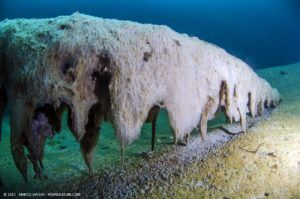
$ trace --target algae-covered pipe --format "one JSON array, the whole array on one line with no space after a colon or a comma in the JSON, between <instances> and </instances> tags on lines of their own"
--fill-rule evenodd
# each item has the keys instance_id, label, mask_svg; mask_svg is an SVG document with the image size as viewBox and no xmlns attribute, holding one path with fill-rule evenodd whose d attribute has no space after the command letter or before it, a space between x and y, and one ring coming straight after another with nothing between
<instances>
[{"instance_id":1,"label":"algae-covered pipe","mask_svg":"<svg viewBox=\"0 0 300 199\"><path fill-rule=\"evenodd\" d=\"M4 71L5 75L1 74L0 82L6 92L7 101L11 108L10 114L11 126L11 148L15 163L26 179L27 161L24 151L24 135L33 136L30 127L34 119L34 114L41 107L48 105L54 110L58 110L62 106L66 106L69 111L69 128L80 143L84 158L91 162L94 149L85 147L89 142L94 146L98 137L100 124L108 109L110 113L110 120L114 127L122 149L128 144L132 143L139 135L142 125L146 121L151 107L158 106L167 110L176 141L189 135L191 131L199 125L203 138L205 138L207 127L207 121L213 118L217 110L224 110L229 122L240 121L242 131L246 131L246 113L250 112L254 116L260 113L265 107L277 105L280 99L278 91L274 89L264 80L259 77L247 64L218 47L194 37L190 37L184 34L180 34L165 26L135 23L135 22L104 19L76 13L70 16L64 16L48 19L25 19L5 20L0 23L0 45L1 65L0 70ZM50 122L54 119L43 111L53 130L58 126ZM103 74L109 74L110 78L108 82L103 81ZM97 111L93 110L98 104L101 108Z\"/></svg>"}]
</instances>

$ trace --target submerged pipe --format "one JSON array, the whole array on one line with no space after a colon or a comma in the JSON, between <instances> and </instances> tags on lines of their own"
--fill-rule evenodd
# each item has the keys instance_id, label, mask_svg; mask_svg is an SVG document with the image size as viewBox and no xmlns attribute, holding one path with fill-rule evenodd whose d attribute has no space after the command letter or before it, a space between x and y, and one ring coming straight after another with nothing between
<instances>
[{"instance_id":1,"label":"submerged pipe","mask_svg":"<svg viewBox=\"0 0 300 199\"><path fill-rule=\"evenodd\" d=\"M204 140L207 133L207 121L215 117L217 110L224 110L226 116L230 122L240 122L242 132L246 130L246 115L249 111L253 117L263 112L265 106L276 106L280 100L280 96L277 90L272 88L266 81L258 76L247 64L218 47L193 37L178 33L165 26L147 25L126 21L103 19L76 13L70 16L66 16L49 19L23 19L7 20L0 22L0 51L1 59L0 70L5 72L5 79L0 77L1 89L7 90L6 96L7 102L13 106L10 112L11 130L11 149L15 163L25 179L27 171L27 158L24 153L24 135L32 135L30 127L34 119L35 110L42 104L52 103L54 111L64 102L69 110L68 122L70 129L81 145L81 150L86 163L92 173L92 157L98 139L101 120L109 113L109 119L112 123L120 142L122 155L126 145L131 143L138 138L142 126L149 116L153 106L159 105L167 110L175 141L187 138L192 130L198 126ZM155 131L155 123L159 109L152 120L152 141L151 148L154 149ZM60 129L60 125L55 123L53 119L43 112L46 116L53 130ZM3 108L3 95L0 95L0 113ZM41 142L37 139L31 145ZM56 120L61 120L58 113ZM99 104L100 110L95 109Z\"/></svg>"}]
</instances>

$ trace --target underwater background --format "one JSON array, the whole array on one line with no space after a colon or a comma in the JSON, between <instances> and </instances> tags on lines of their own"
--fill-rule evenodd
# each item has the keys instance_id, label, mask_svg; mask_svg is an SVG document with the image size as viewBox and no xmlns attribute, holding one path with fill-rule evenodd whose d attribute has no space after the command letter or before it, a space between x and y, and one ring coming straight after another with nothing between
<instances>
[{"instance_id":1,"label":"underwater background","mask_svg":"<svg viewBox=\"0 0 300 199\"><path fill-rule=\"evenodd\" d=\"M188 34L217 45L249 64L252 68L257 69L300 62L300 0L294 0L158 0L22 0L0 0L0 20L20 18L48 18L63 15L69 15L77 11L82 13L100 17L134 21L143 23L160 24L166 25L178 32ZM8 117L6 116L3 125L3 139L0 144L0 174L5 186L5 190L14 191L28 191L45 190L54 185L58 186L62 183L76 184L87 178L87 169L81 156L79 145L67 127L67 115L65 112L62 132L53 139L47 141L45 152L45 172L50 179L43 182L32 180L33 173L32 168L29 168L30 183L24 183L14 164L11 156L9 140L10 130ZM101 127L101 133L95 156L94 167L97 174L108 168L120 168L120 148L111 124L104 122ZM151 124L147 123L143 127L139 139L126 148L125 161L125 166L132 164L137 164L150 149L151 141ZM167 111L161 110L157 124L156 156L173 147L173 134L169 125ZM209 130L226 122L222 115L209 123ZM283 77L287 79L286 75L281 75Z\"/></svg>"},{"instance_id":2,"label":"underwater background","mask_svg":"<svg viewBox=\"0 0 300 199\"><path fill-rule=\"evenodd\" d=\"M105 18L111 18L123 20L129 20L144 23L161 24L166 25L181 33L186 33L192 36L196 36L203 40L213 43L225 49L230 53L240 58L249 64L255 69L266 67L290 64L300 61L300 0L181 0L25 0L0 0L0 20L7 18L11 19L16 18L40 18L55 17L59 15L69 15L77 11L82 13Z\"/></svg>"}]
</instances>

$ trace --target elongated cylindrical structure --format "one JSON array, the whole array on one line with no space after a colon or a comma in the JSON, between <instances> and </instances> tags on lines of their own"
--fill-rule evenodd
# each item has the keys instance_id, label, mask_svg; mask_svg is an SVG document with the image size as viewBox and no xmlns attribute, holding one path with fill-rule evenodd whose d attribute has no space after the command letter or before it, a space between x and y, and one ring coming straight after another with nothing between
<instances>
[{"instance_id":1,"label":"elongated cylindrical structure","mask_svg":"<svg viewBox=\"0 0 300 199\"><path fill-rule=\"evenodd\" d=\"M79 141L89 132L93 132L98 129L102 117L109 117L115 129L122 147L130 143L139 136L140 130L151 108L157 106L165 108L168 112L170 123L174 131L175 139L181 139L199 125L204 139L207 131L207 121L213 118L216 111L222 108L230 121L240 121L242 131L246 131L246 113L250 112L254 117L266 107L277 105L280 99L279 93L253 71L247 64L218 47L194 37L190 37L184 34L180 34L165 26L142 24L126 21L103 19L76 13L70 16L65 16L49 19L27 19L5 20L0 23L0 79L1 99L5 99L11 107L10 115L11 119L11 145L15 161L20 171L25 171L26 166L23 149L22 133L31 135L29 127L37 110L41 110L48 118L49 123L55 130L60 120L61 107L66 107L69 111L69 127Z\"/></svg>"}]
</instances>

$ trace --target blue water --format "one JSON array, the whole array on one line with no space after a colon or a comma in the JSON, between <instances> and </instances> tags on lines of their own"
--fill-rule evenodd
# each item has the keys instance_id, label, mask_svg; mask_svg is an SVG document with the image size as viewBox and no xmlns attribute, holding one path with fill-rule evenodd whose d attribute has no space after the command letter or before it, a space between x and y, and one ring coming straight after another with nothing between
<instances>
[{"instance_id":1,"label":"blue water","mask_svg":"<svg viewBox=\"0 0 300 199\"><path fill-rule=\"evenodd\" d=\"M229 52L249 63L254 68L260 68L288 64L300 61L300 0L0 0L0 19L24 17L27 18L35 18L54 17L58 15L65 15L70 14L76 11L83 13L106 18L112 18L136 21L144 23L163 24L167 25L180 32L195 36L218 45L224 48Z\"/></svg>"}]
</instances>

